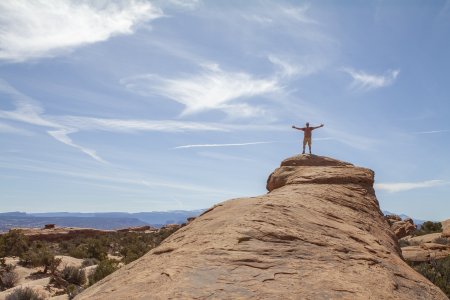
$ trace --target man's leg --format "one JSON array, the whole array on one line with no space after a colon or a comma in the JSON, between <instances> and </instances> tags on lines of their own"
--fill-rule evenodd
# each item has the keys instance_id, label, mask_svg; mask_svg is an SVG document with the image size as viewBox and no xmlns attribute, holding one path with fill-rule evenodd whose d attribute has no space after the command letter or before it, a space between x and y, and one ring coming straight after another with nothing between
<instances>
[{"instance_id":1,"label":"man's leg","mask_svg":"<svg viewBox=\"0 0 450 300\"><path fill-rule=\"evenodd\" d=\"M302 154L305 154L305 150L306 142L307 142L305 138L303 141L303 150Z\"/></svg>"},{"instance_id":2,"label":"man's leg","mask_svg":"<svg viewBox=\"0 0 450 300\"><path fill-rule=\"evenodd\" d=\"M308 140L309 153L312 154L311 149L311 139Z\"/></svg>"}]
</instances>

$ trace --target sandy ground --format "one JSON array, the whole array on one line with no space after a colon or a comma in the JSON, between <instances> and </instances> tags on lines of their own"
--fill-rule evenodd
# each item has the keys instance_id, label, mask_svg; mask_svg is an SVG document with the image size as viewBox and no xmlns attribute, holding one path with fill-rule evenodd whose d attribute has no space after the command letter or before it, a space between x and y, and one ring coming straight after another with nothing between
<instances>
[{"instance_id":1,"label":"sandy ground","mask_svg":"<svg viewBox=\"0 0 450 300\"><path fill-rule=\"evenodd\" d=\"M48 290L47 285L49 284L50 276L49 274L39 274L44 268L26 268L19 265L18 266L19 258L11 257L6 257L6 264L12 264L16 265L15 271L19 274L19 280L17 286L13 288L0 292L0 300L4 300L8 294L12 292L16 289L22 287L30 287L37 292L47 299L48 299L55 293L54 289ZM66 266L73 266L80 267L84 259L79 259L67 256L55 256L60 259L61 257L62 261L58 269L61 270ZM68 299L67 295L61 295L59 296L53 297L50 299L54 299L63 300ZM92 270L92 266L88 268L87 273Z\"/></svg>"}]
</instances>

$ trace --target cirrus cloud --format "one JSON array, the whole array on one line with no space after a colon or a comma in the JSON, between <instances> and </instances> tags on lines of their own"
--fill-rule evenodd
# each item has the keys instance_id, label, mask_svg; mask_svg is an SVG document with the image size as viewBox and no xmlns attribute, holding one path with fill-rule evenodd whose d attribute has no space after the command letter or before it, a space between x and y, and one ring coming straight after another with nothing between
<instances>
[{"instance_id":1,"label":"cirrus cloud","mask_svg":"<svg viewBox=\"0 0 450 300\"><path fill-rule=\"evenodd\" d=\"M436 187L440 186L447 185L450 183L448 181L440 180L427 180L429 181L415 182L409 182L387 183L378 183L374 185L376 189L381 190L383 190L392 193L413 190L413 189L426 188Z\"/></svg>"},{"instance_id":2,"label":"cirrus cloud","mask_svg":"<svg viewBox=\"0 0 450 300\"><path fill-rule=\"evenodd\" d=\"M163 12L148 1L135 0L129 1L120 0L98 1L80 1L68 0L48 1L38 0L34 1L16 0L14 1L0 1L0 51L0 59L8 61L19 62L34 58L52 56L65 50L69 50L82 45L104 41L115 35L133 33L136 25L163 16Z\"/></svg>"},{"instance_id":3,"label":"cirrus cloud","mask_svg":"<svg viewBox=\"0 0 450 300\"><path fill-rule=\"evenodd\" d=\"M235 116L246 117L264 114L265 112L263 108L249 105L248 103L237 103L237 100L246 99L257 96L263 96L277 91L281 89L279 82L276 78L257 78L245 72L230 72L222 70L217 64L201 64L202 70L197 74L193 74L172 78L167 78L152 74L144 74L122 79L121 83L130 90L145 96L162 96L177 102L185 106L181 115L188 115L210 110L221 110L230 115Z\"/></svg>"},{"instance_id":4,"label":"cirrus cloud","mask_svg":"<svg viewBox=\"0 0 450 300\"><path fill-rule=\"evenodd\" d=\"M354 90L366 91L379 88L385 87L393 84L401 71L397 69L395 70L389 70L385 72L385 73L381 75L377 74L371 74L364 71L351 69L352 68L346 68L342 70L349 74L353 79L352 83L350 84L350 88Z\"/></svg>"}]
</instances>

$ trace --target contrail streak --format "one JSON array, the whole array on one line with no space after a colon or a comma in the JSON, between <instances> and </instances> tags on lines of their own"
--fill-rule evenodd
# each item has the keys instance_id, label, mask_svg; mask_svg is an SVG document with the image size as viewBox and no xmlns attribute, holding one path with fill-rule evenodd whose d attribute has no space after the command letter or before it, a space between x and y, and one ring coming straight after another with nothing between
<instances>
[{"instance_id":1,"label":"contrail streak","mask_svg":"<svg viewBox=\"0 0 450 300\"><path fill-rule=\"evenodd\" d=\"M178 146L171 149L181 149L192 148L211 147L225 147L242 146L253 145L264 144L275 143L271 141L266 141L264 142L255 142L243 143L239 143L219 144L198 144L188 145Z\"/></svg>"}]
</instances>

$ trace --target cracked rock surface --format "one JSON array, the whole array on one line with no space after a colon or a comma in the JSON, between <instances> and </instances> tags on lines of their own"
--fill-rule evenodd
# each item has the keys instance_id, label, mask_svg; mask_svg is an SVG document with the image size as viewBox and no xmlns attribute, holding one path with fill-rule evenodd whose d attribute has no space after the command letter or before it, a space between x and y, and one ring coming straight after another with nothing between
<instances>
[{"instance_id":1,"label":"cracked rock surface","mask_svg":"<svg viewBox=\"0 0 450 300\"><path fill-rule=\"evenodd\" d=\"M161 245L136 261L122 268L80 294L76 299L448 299L439 289L407 265L403 260L395 237L381 212L373 189L374 171L329 158L310 155L299 155L283 161L282 166L273 172L267 182L268 194L256 197L229 200L213 207L166 239Z\"/></svg>"}]
</instances>

